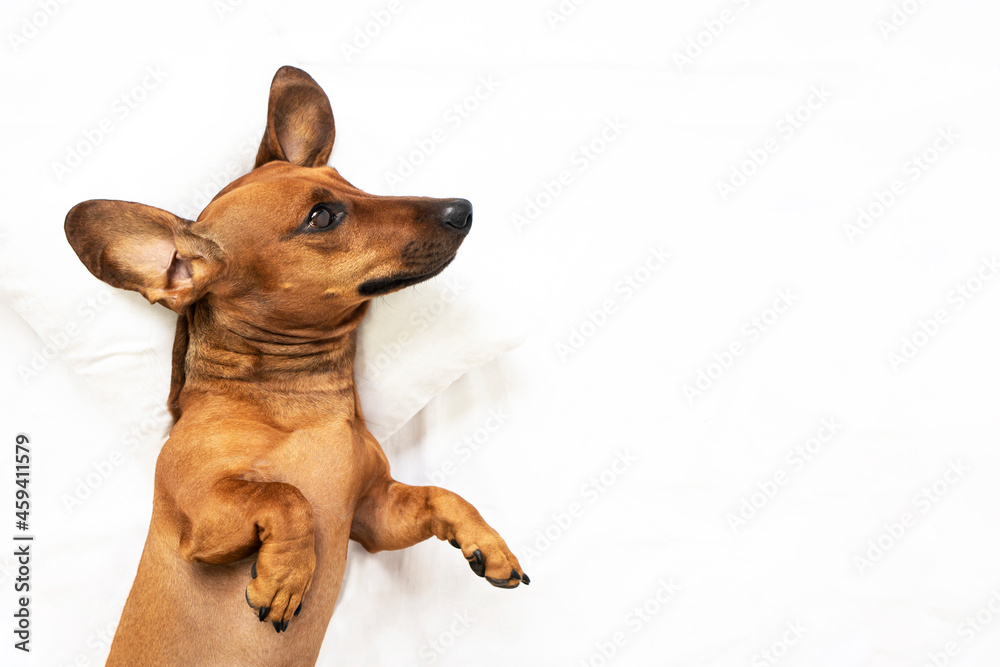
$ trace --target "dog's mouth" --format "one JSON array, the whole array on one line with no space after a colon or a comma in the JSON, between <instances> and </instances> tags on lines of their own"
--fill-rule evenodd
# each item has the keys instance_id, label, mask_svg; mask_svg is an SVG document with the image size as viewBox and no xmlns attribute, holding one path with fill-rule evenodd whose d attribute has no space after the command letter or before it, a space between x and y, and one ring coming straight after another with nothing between
<instances>
[{"instance_id":1,"label":"dog's mouth","mask_svg":"<svg viewBox=\"0 0 1000 667\"><path fill-rule=\"evenodd\" d=\"M358 288L359 294L364 297L371 297L386 294L427 280L439 274L451 263L455 256L453 255L435 269L429 272L420 274L405 274L373 279L364 282Z\"/></svg>"}]
</instances>

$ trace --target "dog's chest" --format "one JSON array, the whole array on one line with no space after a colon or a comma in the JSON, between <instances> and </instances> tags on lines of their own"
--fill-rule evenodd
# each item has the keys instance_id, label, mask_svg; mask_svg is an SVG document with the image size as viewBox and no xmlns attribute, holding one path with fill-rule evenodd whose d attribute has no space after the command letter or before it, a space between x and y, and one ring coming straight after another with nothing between
<instances>
[{"instance_id":1,"label":"dog's chest","mask_svg":"<svg viewBox=\"0 0 1000 667\"><path fill-rule=\"evenodd\" d=\"M252 461L252 472L262 481L289 483L297 487L310 502L316 511L332 511L339 513L353 506L355 499L361 488L366 467L365 442L348 423L342 421L296 429L275 443Z\"/></svg>"}]
</instances>

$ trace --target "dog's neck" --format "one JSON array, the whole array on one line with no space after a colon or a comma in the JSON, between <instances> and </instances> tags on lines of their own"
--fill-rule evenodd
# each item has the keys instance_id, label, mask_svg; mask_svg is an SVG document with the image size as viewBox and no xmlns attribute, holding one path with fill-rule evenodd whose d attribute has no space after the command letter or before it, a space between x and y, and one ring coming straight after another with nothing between
<instances>
[{"instance_id":1,"label":"dog's neck","mask_svg":"<svg viewBox=\"0 0 1000 667\"><path fill-rule=\"evenodd\" d=\"M317 410L336 410L338 416L352 419L360 412L356 400L354 366L357 328L367 310L367 302L345 309L337 327L318 335L296 335L267 329L246 321L237 314L214 306L206 300L198 301L180 320L175 343L170 406L176 419L179 415L183 392L222 392L245 400L256 401L274 407L276 402L297 409L315 405Z\"/></svg>"}]
</instances>

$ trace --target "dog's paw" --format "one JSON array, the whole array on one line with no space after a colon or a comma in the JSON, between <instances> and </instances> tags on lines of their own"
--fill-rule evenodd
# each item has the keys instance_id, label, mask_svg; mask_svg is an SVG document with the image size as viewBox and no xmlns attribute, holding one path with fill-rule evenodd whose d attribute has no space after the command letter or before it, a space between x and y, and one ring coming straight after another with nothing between
<instances>
[{"instance_id":1,"label":"dog's paw","mask_svg":"<svg viewBox=\"0 0 1000 667\"><path fill-rule=\"evenodd\" d=\"M288 629L290 620L301 612L304 597L311 585L315 566L315 555L311 549L293 554L285 553L269 553L262 548L251 568L250 574L251 580L245 591L246 602L254 611L261 622L270 621L276 632L282 632Z\"/></svg>"},{"instance_id":2,"label":"dog's paw","mask_svg":"<svg viewBox=\"0 0 1000 667\"><path fill-rule=\"evenodd\" d=\"M475 575L485 578L493 586L506 589L516 588L521 583L530 584L530 578L522 570L516 558L510 551L502 538L491 529L487 527L477 533L471 532L467 535L462 531L454 538L448 539L451 545L461 550Z\"/></svg>"}]
</instances>

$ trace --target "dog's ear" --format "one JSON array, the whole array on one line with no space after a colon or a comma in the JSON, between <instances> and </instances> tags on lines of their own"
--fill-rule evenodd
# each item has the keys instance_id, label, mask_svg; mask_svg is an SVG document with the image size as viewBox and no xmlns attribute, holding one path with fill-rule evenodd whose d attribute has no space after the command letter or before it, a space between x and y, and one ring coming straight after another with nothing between
<instances>
[{"instance_id":1,"label":"dog's ear","mask_svg":"<svg viewBox=\"0 0 1000 667\"><path fill-rule=\"evenodd\" d=\"M300 166L311 167L325 166L330 157L335 135L334 119L328 98L320 86L305 71L289 66L284 66L278 70L273 79L270 89L266 129L255 162L255 168L272 161L283 160Z\"/></svg>"},{"instance_id":2,"label":"dog's ear","mask_svg":"<svg viewBox=\"0 0 1000 667\"><path fill-rule=\"evenodd\" d=\"M221 270L221 254L217 244L190 231L190 222L161 209L130 202L103 200L90 200L77 205L70 210L65 221L65 232L71 246L91 273L111 286L141 292L151 303L158 302L179 313L202 296Z\"/></svg>"}]
</instances>

